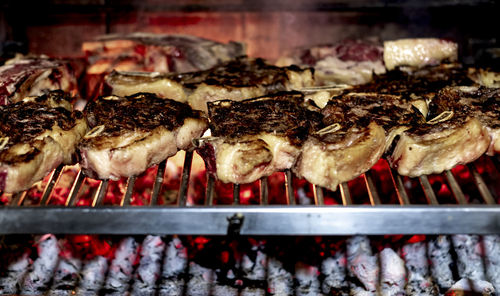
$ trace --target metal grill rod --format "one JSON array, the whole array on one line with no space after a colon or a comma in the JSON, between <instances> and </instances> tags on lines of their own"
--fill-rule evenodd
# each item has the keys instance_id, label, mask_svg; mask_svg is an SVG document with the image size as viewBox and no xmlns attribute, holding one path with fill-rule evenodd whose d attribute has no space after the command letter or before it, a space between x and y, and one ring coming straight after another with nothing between
<instances>
[{"instance_id":1,"label":"metal grill rod","mask_svg":"<svg viewBox=\"0 0 500 296\"><path fill-rule=\"evenodd\" d=\"M377 190L375 186L371 172L372 171L367 171L364 175L364 177L368 192L370 200L370 201L373 206L381 204L381 203Z\"/></svg>"},{"instance_id":2,"label":"metal grill rod","mask_svg":"<svg viewBox=\"0 0 500 296\"><path fill-rule=\"evenodd\" d=\"M463 193L458 183L453 175L450 170L447 170L445 173L449 184L454 196L458 203L459 204L467 204L467 202Z\"/></svg>"},{"instance_id":3,"label":"metal grill rod","mask_svg":"<svg viewBox=\"0 0 500 296\"><path fill-rule=\"evenodd\" d=\"M213 175L211 174L207 174L207 181L206 194L205 205L213 205L214 197L214 191L215 179Z\"/></svg>"},{"instance_id":4,"label":"metal grill rod","mask_svg":"<svg viewBox=\"0 0 500 296\"><path fill-rule=\"evenodd\" d=\"M233 187L233 205L239 205L240 203L240 184L234 184Z\"/></svg>"},{"instance_id":5,"label":"metal grill rod","mask_svg":"<svg viewBox=\"0 0 500 296\"><path fill-rule=\"evenodd\" d=\"M92 202L92 207L94 207L102 205L103 200L106 194L109 183L109 180L107 179L102 181L101 181L94 198Z\"/></svg>"},{"instance_id":6,"label":"metal grill rod","mask_svg":"<svg viewBox=\"0 0 500 296\"><path fill-rule=\"evenodd\" d=\"M352 205L352 201L349 189L347 182L344 182L340 184L340 189L342 200L344 206Z\"/></svg>"},{"instance_id":7,"label":"metal grill rod","mask_svg":"<svg viewBox=\"0 0 500 296\"><path fill-rule=\"evenodd\" d=\"M492 205L496 203L495 202L492 195L488 189L483 179L477 170L475 164L467 164L468 167L473 176L476 185L482 197L486 204Z\"/></svg>"},{"instance_id":8,"label":"metal grill rod","mask_svg":"<svg viewBox=\"0 0 500 296\"><path fill-rule=\"evenodd\" d=\"M181 206L186 206L188 185L190 176L191 167L193 155L193 152L194 151L190 150L185 152L185 157L182 175L178 198L178 205Z\"/></svg>"},{"instance_id":9,"label":"metal grill rod","mask_svg":"<svg viewBox=\"0 0 500 296\"><path fill-rule=\"evenodd\" d=\"M401 205L409 205L410 201L406 191L404 187L404 184L402 178L394 169L390 168L391 179L392 179L399 201Z\"/></svg>"},{"instance_id":10,"label":"metal grill rod","mask_svg":"<svg viewBox=\"0 0 500 296\"><path fill-rule=\"evenodd\" d=\"M324 205L324 197L323 190L320 186L316 185L313 185L313 192L316 206L317 205Z\"/></svg>"},{"instance_id":11,"label":"metal grill rod","mask_svg":"<svg viewBox=\"0 0 500 296\"><path fill-rule=\"evenodd\" d=\"M260 194L260 204L263 205L267 205L268 203L268 179L267 177L263 177L259 180Z\"/></svg>"},{"instance_id":12,"label":"metal grill rod","mask_svg":"<svg viewBox=\"0 0 500 296\"><path fill-rule=\"evenodd\" d=\"M427 199L429 204L433 205L437 205L439 204L436 197L431 185L430 184L428 179L427 176L424 175L419 177L420 182L424 191L424 193Z\"/></svg>"},{"instance_id":13,"label":"metal grill rod","mask_svg":"<svg viewBox=\"0 0 500 296\"><path fill-rule=\"evenodd\" d=\"M74 182L73 182L69 195L68 199L66 201L65 205L68 206L74 206L76 203L76 199L81 186L85 178L84 174L83 174L82 170L79 170Z\"/></svg>"},{"instance_id":14,"label":"metal grill rod","mask_svg":"<svg viewBox=\"0 0 500 296\"><path fill-rule=\"evenodd\" d=\"M123 198L121 201L121 202L120 206L126 206L130 205L131 201L131 198L136 179L136 176L132 176L128 178L127 184L127 188Z\"/></svg>"},{"instance_id":15,"label":"metal grill rod","mask_svg":"<svg viewBox=\"0 0 500 296\"><path fill-rule=\"evenodd\" d=\"M286 170L285 173L285 181L287 200L287 204L290 205L294 205L296 204L295 200L295 196L293 186L293 178L292 174L290 170Z\"/></svg>"},{"instance_id":16,"label":"metal grill rod","mask_svg":"<svg viewBox=\"0 0 500 296\"><path fill-rule=\"evenodd\" d=\"M59 180L62 171L64 167L64 165L60 165L55 169L53 170L49 178L49 180L43 192L41 200L40 205L47 205L52 193L53 189L55 185Z\"/></svg>"},{"instance_id":17,"label":"metal grill rod","mask_svg":"<svg viewBox=\"0 0 500 296\"><path fill-rule=\"evenodd\" d=\"M164 160L158 164L157 171L154 184L153 186L151 198L150 205L157 205L158 203L158 198L164 178L164 176L167 160Z\"/></svg>"}]
</instances>

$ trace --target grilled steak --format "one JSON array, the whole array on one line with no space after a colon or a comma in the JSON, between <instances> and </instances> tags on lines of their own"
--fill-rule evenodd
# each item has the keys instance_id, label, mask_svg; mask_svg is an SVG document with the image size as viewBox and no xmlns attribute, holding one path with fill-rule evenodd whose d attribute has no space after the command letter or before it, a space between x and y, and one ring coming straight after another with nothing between
<instances>
[{"instance_id":1,"label":"grilled steak","mask_svg":"<svg viewBox=\"0 0 500 296\"><path fill-rule=\"evenodd\" d=\"M491 139L487 154L492 155L500 153L500 88L491 88L471 86L470 87L462 86L460 87L447 87L441 90L431 102L429 106L430 110L430 116L436 116L445 111L449 110L467 114L472 117L477 118L482 125L487 129Z\"/></svg>"},{"instance_id":2,"label":"grilled steak","mask_svg":"<svg viewBox=\"0 0 500 296\"><path fill-rule=\"evenodd\" d=\"M417 38L415 39L401 39L393 41L388 41L384 42L384 51L383 56L385 65L388 70L392 70L398 67L406 66L414 68L420 68L431 65L436 65L444 61L448 61L453 62L457 60L458 56L458 47L456 43L441 39L431 38Z\"/></svg>"},{"instance_id":3,"label":"grilled steak","mask_svg":"<svg viewBox=\"0 0 500 296\"><path fill-rule=\"evenodd\" d=\"M12 102L16 102L21 100L28 96L37 96L42 95L43 91L60 89L64 91L76 94L76 79L71 69L67 63L61 60L48 59L44 58L24 58L22 59L16 59L8 61L6 65L0 67L0 105L4 105Z\"/></svg>"},{"instance_id":4,"label":"grilled steak","mask_svg":"<svg viewBox=\"0 0 500 296\"><path fill-rule=\"evenodd\" d=\"M133 33L125 35L112 35L100 36L97 40L83 43L83 50L88 58L90 66L87 71L88 74L95 74L108 73L114 70L128 71L163 72L182 72L206 70L220 63L245 54L245 47L242 43L232 42L225 44L193 36L183 35L166 35L146 33Z\"/></svg>"},{"instance_id":5,"label":"grilled steak","mask_svg":"<svg viewBox=\"0 0 500 296\"><path fill-rule=\"evenodd\" d=\"M377 42L366 40L343 40L336 43L316 46L304 49L298 49L285 56L281 57L276 64L279 66L288 66L294 64L309 67L315 67L314 78L316 85L345 84L354 85L363 84L369 82L372 78L373 73L378 74L386 73L382 58L383 50L382 46Z\"/></svg>"},{"instance_id":6,"label":"grilled steak","mask_svg":"<svg viewBox=\"0 0 500 296\"><path fill-rule=\"evenodd\" d=\"M267 64L261 59L253 59L241 57L206 71L178 74L174 75L170 74L161 75L156 73L149 75L133 73L123 73L115 72L110 74L106 79L107 85L113 94L122 95L129 95L141 91L152 92L160 96L168 95L172 98L182 101L186 100L195 109L207 111L207 102L225 99L240 101L246 99L257 97L282 91L288 91L313 85L311 69L301 69L295 66L281 68Z\"/></svg>"},{"instance_id":7,"label":"grilled steak","mask_svg":"<svg viewBox=\"0 0 500 296\"><path fill-rule=\"evenodd\" d=\"M87 130L87 123L80 111L72 111L71 98L61 91L53 91L39 97L27 97L21 101L0 107L0 190L7 192L17 192L27 189L35 182L41 179L61 163L68 164L72 163L72 156L78 142Z\"/></svg>"},{"instance_id":8,"label":"grilled steak","mask_svg":"<svg viewBox=\"0 0 500 296\"><path fill-rule=\"evenodd\" d=\"M199 153L204 157L208 171L216 175L218 179L224 182L240 183L250 183L264 176L269 176L274 172L291 168L300 152L301 147L308 134L315 117L319 119L318 109L306 104L301 93L292 92L279 94L246 100L240 102L225 100L208 103L208 108L210 123L213 139L203 143Z\"/></svg>"},{"instance_id":9,"label":"grilled steak","mask_svg":"<svg viewBox=\"0 0 500 296\"><path fill-rule=\"evenodd\" d=\"M140 93L129 97L107 96L88 104L85 111L89 125L92 129L83 139L79 146L82 168L87 175L102 179L117 179L140 174L149 167L160 162L173 155L180 149L188 149L192 144L192 138L200 137L207 128L207 123L199 111L194 111L186 104L168 99L163 99L148 93Z\"/></svg>"},{"instance_id":10,"label":"grilled steak","mask_svg":"<svg viewBox=\"0 0 500 296\"><path fill-rule=\"evenodd\" d=\"M326 107L322 109L322 124L318 128L308 139L302 149L302 153L294 170L298 176L303 177L310 182L335 191L339 183L351 180L370 169L390 146L394 138L398 136L411 126L423 122L423 116L413 106L410 101L402 99L400 96L362 93L352 93L331 99Z\"/></svg>"}]
</instances>

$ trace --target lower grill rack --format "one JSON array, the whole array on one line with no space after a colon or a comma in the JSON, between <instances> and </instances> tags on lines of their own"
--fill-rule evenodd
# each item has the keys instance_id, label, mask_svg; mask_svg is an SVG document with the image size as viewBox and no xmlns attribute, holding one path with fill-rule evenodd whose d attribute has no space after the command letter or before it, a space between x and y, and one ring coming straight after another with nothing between
<instances>
[{"instance_id":1,"label":"lower grill rack","mask_svg":"<svg viewBox=\"0 0 500 296\"><path fill-rule=\"evenodd\" d=\"M115 182L107 180L101 181L88 178L76 167L59 167L42 183L27 191L16 194L3 194L0 199L4 204L0 209L0 234L23 233L158 234L191 234L214 235L236 233L248 235L299 234L325 235L372 234L451 234L462 233L491 234L500 232L500 167L498 158L486 156L467 166L459 166L442 174L411 178L400 176L382 160L373 169L354 180L340 185L335 193L298 179L289 171L278 173L249 185L222 185L211 176L199 173L191 177L193 152L189 151L185 153L183 168L173 174L166 160L144 174ZM165 183L173 180L175 185L168 190Z\"/></svg>"},{"instance_id":2,"label":"lower grill rack","mask_svg":"<svg viewBox=\"0 0 500 296\"><path fill-rule=\"evenodd\" d=\"M441 295L458 295L464 291L475 292L479 295L492 295L500 289L500 239L499 235L407 236L392 236L376 237L356 236L344 238L336 237L265 237L184 237L172 236L164 237L151 235L138 237L58 236L49 234L34 238L34 246L27 237L4 238L4 242L15 242L16 252L5 250L1 251L3 265L0 271L0 294L45 295L267 295Z\"/></svg>"}]
</instances>

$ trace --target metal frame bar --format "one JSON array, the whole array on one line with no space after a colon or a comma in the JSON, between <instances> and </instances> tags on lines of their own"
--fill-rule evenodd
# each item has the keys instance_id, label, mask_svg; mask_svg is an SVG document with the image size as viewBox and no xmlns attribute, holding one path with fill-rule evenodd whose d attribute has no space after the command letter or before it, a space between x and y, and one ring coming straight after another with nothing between
<instances>
[{"instance_id":1,"label":"metal frame bar","mask_svg":"<svg viewBox=\"0 0 500 296\"><path fill-rule=\"evenodd\" d=\"M147 207L117 206L89 207L62 207L58 206L38 207L7 207L0 212L0 234L27 233L110 234L184 234L225 235L229 226L228 218L238 215L245 218L240 233L244 235L340 235L365 234L369 235L388 234L449 234L464 233L487 234L500 233L500 208L481 205L471 205L464 207L459 205L447 206L410 205L403 207L399 205L361 206L253 206L241 206Z\"/></svg>"}]
</instances>

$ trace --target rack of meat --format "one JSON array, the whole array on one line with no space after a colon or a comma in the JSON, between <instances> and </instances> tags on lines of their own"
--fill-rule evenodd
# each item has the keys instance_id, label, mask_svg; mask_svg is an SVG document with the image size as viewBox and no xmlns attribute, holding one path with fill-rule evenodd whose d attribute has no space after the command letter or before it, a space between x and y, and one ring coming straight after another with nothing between
<instances>
[{"instance_id":1,"label":"rack of meat","mask_svg":"<svg viewBox=\"0 0 500 296\"><path fill-rule=\"evenodd\" d=\"M314 68L293 65L278 67L258 58L234 57L233 44L217 44L204 40L132 35L127 42L108 37L84 47L96 54L101 41L119 52L137 47L138 42L194 42L208 47L206 54L222 54L212 46L221 46L224 58L213 56L213 65L199 65L192 60L184 73L164 72L117 71L107 63L100 84L101 96L89 102L82 113L72 110L70 97L57 90L15 102L11 94L0 109L0 173L1 197L0 220L3 233L30 232L101 233L222 234L231 233L254 234L411 234L497 233L500 228L499 186L500 114L500 92L496 73L486 69L468 69L457 62L457 44L437 39L408 39L385 42L383 49L371 46L366 53L367 59L383 62L386 68L361 81L339 84L338 77L329 82L326 75L316 85ZM361 42L335 46L334 52L345 59L350 47L360 47ZM105 59L90 55L94 65L111 59L107 50ZM174 165L179 149L184 157L182 169ZM42 115L29 118L25 105ZM35 147L33 153L29 154L23 146Z\"/></svg>"}]
</instances>

